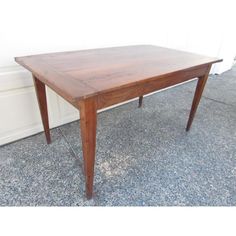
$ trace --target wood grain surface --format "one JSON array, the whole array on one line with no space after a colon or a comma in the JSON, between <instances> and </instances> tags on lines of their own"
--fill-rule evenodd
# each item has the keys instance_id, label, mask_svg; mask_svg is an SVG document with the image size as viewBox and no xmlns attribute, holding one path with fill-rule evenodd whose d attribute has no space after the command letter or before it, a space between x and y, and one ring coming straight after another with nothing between
<instances>
[{"instance_id":1,"label":"wood grain surface","mask_svg":"<svg viewBox=\"0 0 236 236\"><path fill-rule=\"evenodd\" d=\"M146 82L148 80L158 79L183 72L190 68L193 69L206 66L213 63L222 61L216 58L213 58L176 50L149 45L139 45L135 46L130 46L88 50L67 52L45 54L14 58L17 62L29 70L47 85L70 102L74 103L77 100L116 90L120 88L126 88L134 86L138 83Z\"/></svg>"}]
</instances>

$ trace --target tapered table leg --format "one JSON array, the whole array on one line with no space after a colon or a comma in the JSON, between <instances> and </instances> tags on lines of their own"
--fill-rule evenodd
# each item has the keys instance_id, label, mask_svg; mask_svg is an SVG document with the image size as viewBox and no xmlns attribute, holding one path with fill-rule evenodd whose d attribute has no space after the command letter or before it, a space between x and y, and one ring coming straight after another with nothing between
<instances>
[{"instance_id":1,"label":"tapered table leg","mask_svg":"<svg viewBox=\"0 0 236 236\"><path fill-rule=\"evenodd\" d=\"M141 108L142 107L143 97L144 96L140 96L139 99L139 103L138 107Z\"/></svg>"},{"instance_id":2,"label":"tapered table leg","mask_svg":"<svg viewBox=\"0 0 236 236\"><path fill-rule=\"evenodd\" d=\"M80 102L80 120L81 132L82 142L83 152L84 166L84 170L86 182L86 195L88 199L92 198L93 192L94 167L95 162L96 144L96 135L97 113L96 104L94 100L90 98Z\"/></svg>"},{"instance_id":3,"label":"tapered table leg","mask_svg":"<svg viewBox=\"0 0 236 236\"><path fill-rule=\"evenodd\" d=\"M37 98L41 115L41 117L43 125L46 138L48 144L52 143L51 142L50 132L49 128L48 111L47 106L46 91L45 84L43 83L39 80L33 75L34 82Z\"/></svg>"},{"instance_id":4,"label":"tapered table leg","mask_svg":"<svg viewBox=\"0 0 236 236\"><path fill-rule=\"evenodd\" d=\"M189 131L193 121L195 115L201 98L206 82L208 78L209 72L211 67L209 67L207 73L203 76L198 78L197 86L196 87L195 94L193 100L191 109L187 125L186 130L187 131Z\"/></svg>"}]
</instances>

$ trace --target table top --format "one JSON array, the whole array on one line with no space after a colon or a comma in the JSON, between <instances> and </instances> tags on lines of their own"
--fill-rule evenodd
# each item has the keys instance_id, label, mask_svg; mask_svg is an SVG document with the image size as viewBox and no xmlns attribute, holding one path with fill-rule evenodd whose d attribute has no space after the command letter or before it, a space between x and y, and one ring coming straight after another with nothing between
<instances>
[{"instance_id":1,"label":"table top","mask_svg":"<svg viewBox=\"0 0 236 236\"><path fill-rule=\"evenodd\" d=\"M219 59L186 52L160 47L149 45L138 45L134 46L129 46L108 48L94 49L78 51L64 52L44 54L14 58L17 62L29 70L39 79L51 88L70 101L82 99L102 93L134 85L145 80L163 78L163 76L169 76L176 72L197 68L204 65L222 61Z\"/></svg>"}]
</instances>

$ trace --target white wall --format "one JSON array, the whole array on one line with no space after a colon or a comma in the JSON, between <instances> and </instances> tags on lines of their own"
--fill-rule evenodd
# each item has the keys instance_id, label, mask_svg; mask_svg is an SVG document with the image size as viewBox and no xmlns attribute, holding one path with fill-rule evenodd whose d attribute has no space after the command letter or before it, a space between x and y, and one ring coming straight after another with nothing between
<instances>
[{"instance_id":1,"label":"white wall","mask_svg":"<svg viewBox=\"0 0 236 236\"><path fill-rule=\"evenodd\" d=\"M228 1L200 1L174 1L166 0L160 1L142 0L138 1L124 0L115 1L111 0L86 0L82 1L62 0L53 1L45 0L36 1L30 0L9 0L0 2L0 133L0 145L32 134L42 130L37 104L30 74L14 62L13 57L18 56L49 52L124 45L139 44L152 44L170 47L212 56L223 57L224 61L213 68L212 73L220 73L230 68L236 53L236 45L233 31L233 5ZM49 106L51 126L56 126L78 118L78 112L51 91L49 91Z\"/></svg>"}]
</instances>

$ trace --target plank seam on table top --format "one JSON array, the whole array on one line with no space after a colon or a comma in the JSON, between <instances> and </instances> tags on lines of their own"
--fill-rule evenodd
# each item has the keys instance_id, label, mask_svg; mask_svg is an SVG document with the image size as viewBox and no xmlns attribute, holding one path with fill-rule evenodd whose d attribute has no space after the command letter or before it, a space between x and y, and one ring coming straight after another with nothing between
<instances>
[{"instance_id":1,"label":"plank seam on table top","mask_svg":"<svg viewBox=\"0 0 236 236\"><path fill-rule=\"evenodd\" d=\"M189 70L190 70L194 71L199 69L204 66L211 65L215 62L211 62L213 63L206 63L199 65L183 69L175 71L160 75L146 78L143 79L138 81L134 81L126 84L115 86L115 87L102 90L96 90L96 94L86 95L85 98L87 97L94 96L102 94L111 92L117 90L117 88L120 89L122 89L130 87L136 86L139 84L145 83L149 81L155 81L153 80L164 78L168 78L174 76L174 74L182 72L186 72ZM75 98L78 99L80 99L80 97ZM87 84L86 81L85 83Z\"/></svg>"},{"instance_id":2,"label":"plank seam on table top","mask_svg":"<svg viewBox=\"0 0 236 236\"><path fill-rule=\"evenodd\" d=\"M66 77L70 78L77 83L77 82L81 83L95 91L97 91L96 88L95 88L92 86L88 84L82 80L79 80L77 79L73 76L64 72L58 72L54 66L50 65L51 68L53 69L54 73L66 75Z\"/></svg>"},{"instance_id":3,"label":"plank seam on table top","mask_svg":"<svg viewBox=\"0 0 236 236\"><path fill-rule=\"evenodd\" d=\"M36 77L40 77L46 85L52 89L52 90L57 91L57 90L63 92L61 93L66 93L70 99L68 99L72 102L76 102L77 98L76 96L71 95L71 93L64 90L63 90L55 84L51 83L46 77L47 76L43 75L30 67L30 66L26 64L22 61L20 61L20 58L15 58L16 61L28 70L32 72L32 74L36 75ZM77 80L72 76L66 74L58 71L54 69L51 65L49 66L42 61L40 63L44 65L46 67L44 68L51 69L49 70L60 77L66 77L64 76L65 74L67 78L71 78L76 84L79 84L80 83L96 92L96 90L90 86L89 86L85 83L79 80ZM93 93L94 95L97 93Z\"/></svg>"},{"instance_id":4,"label":"plank seam on table top","mask_svg":"<svg viewBox=\"0 0 236 236\"><path fill-rule=\"evenodd\" d=\"M218 62L222 61L221 60L216 58L207 57L205 58L209 58L209 62L203 63L195 66L189 67L184 68L179 70L173 71L155 76L156 75L149 77L145 78L138 81L132 81L128 83L120 85L115 85L114 87L105 89L103 90L99 90L88 83L87 84L86 80L82 80L78 79L72 75L57 70L54 66L50 64L45 64L47 63L43 59L39 62L43 64L45 68L50 70L55 74L62 78L62 79L66 77L70 78L74 82L76 86L81 83L82 84L89 89L87 94L83 94L79 96L75 93L64 90L61 89L56 83L52 83L49 79L47 79L45 75L40 75L40 73L35 72L47 82L45 82L50 88L50 85L63 93L66 93L72 100L76 100L83 99L87 97L95 96L102 93L110 92L117 89L118 88L120 89L134 86L140 83L140 84L160 78L168 77L172 76L176 73L184 72L189 70L193 70ZM68 52L66 53L90 52L94 52L97 50L101 50L101 52L104 48L100 48L101 49L90 49L78 51L74 51ZM24 61L19 60L16 57L16 61L21 62L20 64L34 73L35 73L33 69L31 69L31 67L26 65ZM51 53L47 54L43 54L32 56L28 56L34 59L34 57L36 58L42 56L49 56L53 54ZM169 50L176 51L184 53L186 53L186 52L173 49L169 49ZM129 47L131 46L126 46L124 47L113 47L117 49ZM59 52L57 53L52 53L55 54L63 54L63 52ZM140 46L144 46L142 45L134 45L133 47ZM166 48L159 47L157 48L167 49L169 48ZM112 48L105 48L106 49L114 49ZM150 46L152 45L144 45L146 46ZM190 53L188 54L192 54L194 53ZM196 55L198 54L193 54ZM203 55L198 55L201 56Z\"/></svg>"},{"instance_id":5,"label":"plank seam on table top","mask_svg":"<svg viewBox=\"0 0 236 236\"><path fill-rule=\"evenodd\" d=\"M44 62L43 64L47 67L49 68L55 73L61 76L62 75L66 75L66 77L70 78L77 83L81 83L93 90L91 94L84 95L84 96L75 97L71 96L68 92L68 94L74 101L93 96L99 95L104 93L111 92L119 88L119 89L126 88L138 85L139 84L145 83L148 81L152 81L157 79L166 78L174 76L175 73L185 72L189 70L197 70L204 66L206 66L214 63L216 62L212 62L201 64L196 66L190 67L184 69L178 70L160 75L151 77L149 78L145 78L141 80L132 82L122 85L100 91L83 81L79 80L72 76L62 72L58 72L52 65L48 66ZM32 70L26 64L27 69ZM48 85L46 82L46 85L50 87L50 82ZM58 90L62 90L58 87L57 88ZM46 76L41 76L41 75L39 76L44 77ZM49 81L46 78L47 82ZM53 85L52 88L54 91ZM36 73L34 72L32 71L32 73Z\"/></svg>"}]
</instances>

